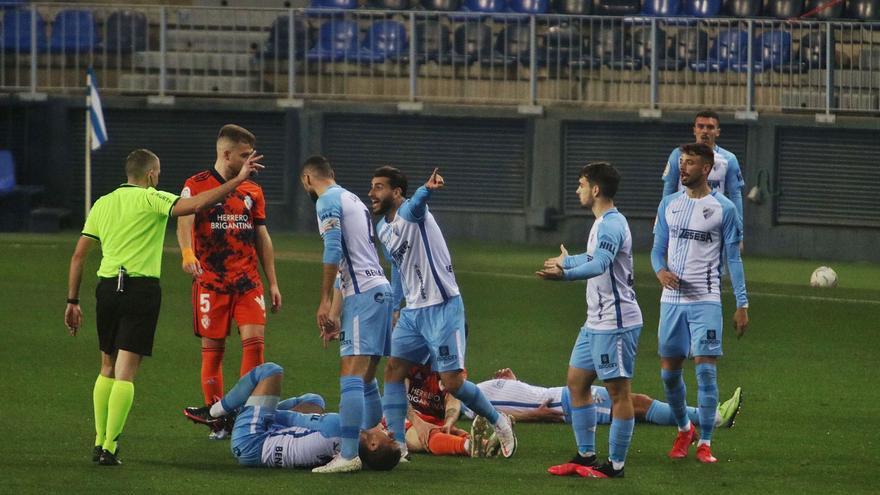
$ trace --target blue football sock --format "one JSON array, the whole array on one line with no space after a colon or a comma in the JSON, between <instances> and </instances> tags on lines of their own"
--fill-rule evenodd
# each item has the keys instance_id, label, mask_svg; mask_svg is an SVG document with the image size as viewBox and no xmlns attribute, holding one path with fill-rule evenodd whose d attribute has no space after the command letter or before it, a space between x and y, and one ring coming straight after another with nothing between
<instances>
[{"instance_id":1,"label":"blue football sock","mask_svg":"<svg viewBox=\"0 0 880 495\"><path fill-rule=\"evenodd\" d=\"M283 373L283 369L278 365L272 362L268 362L257 366L241 377L234 387L221 399L221 406L227 413L235 410L241 407L245 404L260 381L275 375Z\"/></svg>"},{"instance_id":2,"label":"blue football sock","mask_svg":"<svg viewBox=\"0 0 880 495\"><path fill-rule=\"evenodd\" d=\"M596 450L595 445L595 436L597 420L596 405L592 404L571 408L571 422L579 454L585 456L595 454Z\"/></svg>"},{"instance_id":3,"label":"blue football sock","mask_svg":"<svg viewBox=\"0 0 880 495\"><path fill-rule=\"evenodd\" d=\"M364 382L364 404L363 421L361 428L365 430L375 427L382 420L382 404L377 381L375 378L369 382Z\"/></svg>"},{"instance_id":4,"label":"blue football sock","mask_svg":"<svg viewBox=\"0 0 880 495\"><path fill-rule=\"evenodd\" d=\"M279 402L277 409L282 410L290 410L301 404L311 404L321 408L321 409L325 409L325 401L321 395L313 393L306 393L299 396L290 398Z\"/></svg>"},{"instance_id":5,"label":"blue football sock","mask_svg":"<svg viewBox=\"0 0 880 495\"><path fill-rule=\"evenodd\" d=\"M493 426L498 420L499 416L497 411L476 385L466 379L462 385L453 395L478 415L485 417Z\"/></svg>"},{"instance_id":6,"label":"blue football sock","mask_svg":"<svg viewBox=\"0 0 880 495\"><path fill-rule=\"evenodd\" d=\"M677 426L675 419L669 404L658 400L654 400L646 413L645 421L653 424L665 426ZM687 415L689 420L693 423L700 423L697 407L687 407Z\"/></svg>"},{"instance_id":7,"label":"blue football sock","mask_svg":"<svg viewBox=\"0 0 880 495\"><path fill-rule=\"evenodd\" d=\"M718 404L717 370L716 365L708 363L701 363L696 366L696 370L698 389L698 400L700 423L700 440L711 441L715 426L715 417Z\"/></svg>"},{"instance_id":8,"label":"blue football sock","mask_svg":"<svg viewBox=\"0 0 880 495\"><path fill-rule=\"evenodd\" d=\"M661 376L664 386L667 402L670 407L677 426L681 430L687 427L689 422L686 409L686 386L683 378L681 369L675 370L669 370L661 369Z\"/></svg>"},{"instance_id":9,"label":"blue football sock","mask_svg":"<svg viewBox=\"0 0 880 495\"><path fill-rule=\"evenodd\" d=\"M358 456L359 435L364 413L364 383L362 378L358 376L349 375L340 377L340 387L341 393L340 406L341 456L346 459L351 459Z\"/></svg>"},{"instance_id":10,"label":"blue football sock","mask_svg":"<svg viewBox=\"0 0 880 495\"><path fill-rule=\"evenodd\" d=\"M631 442L635 422L635 418L624 419L612 418L612 421L609 434L609 457L615 469L621 469L626 458L627 452Z\"/></svg>"},{"instance_id":11,"label":"blue football sock","mask_svg":"<svg viewBox=\"0 0 880 495\"><path fill-rule=\"evenodd\" d=\"M384 385L384 396L382 400L384 414L386 421L386 425L399 445L405 446L405 420L407 409L407 405L406 390L403 382L390 382L386 381Z\"/></svg>"}]
</instances>

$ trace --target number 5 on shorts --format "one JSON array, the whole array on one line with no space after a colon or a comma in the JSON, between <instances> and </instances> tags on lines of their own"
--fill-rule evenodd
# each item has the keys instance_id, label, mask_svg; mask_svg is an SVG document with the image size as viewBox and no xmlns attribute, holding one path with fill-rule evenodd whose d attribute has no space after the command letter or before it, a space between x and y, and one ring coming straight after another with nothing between
<instances>
[{"instance_id":1,"label":"number 5 on shorts","mask_svg":"<svg viewBox=\"0 0 880 495\"><path fill-rule=\"evenodd\" d=\"M210 294L206 293L201 293L199 296L199 305L200 311L204 314L210 312Z\"/></svg>"}]
</instances>

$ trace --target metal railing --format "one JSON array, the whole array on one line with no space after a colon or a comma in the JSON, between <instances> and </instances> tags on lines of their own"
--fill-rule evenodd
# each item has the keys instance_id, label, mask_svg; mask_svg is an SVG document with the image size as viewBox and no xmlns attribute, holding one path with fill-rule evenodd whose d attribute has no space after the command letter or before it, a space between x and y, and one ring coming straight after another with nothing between
<instances>
[{"instance_id":1,"label":"metal railing","mask_svg":"<svg viewBox=\"0 0 880 495\"><path fill-rule=\"evenodd\" d=\"M856 22L781 21L768 19L619 17L497 14L415 11L205 8L168 6L134 6L33 3L22 9L4 11L0 53L0 90L32 98L47 93L77 93L83 89L86 66L94 67L103 93L127 95L217 95L231 97L271 97L289 101L308 99L366 99L405 102L443 102L532 105L567 104L583 106L640 109L650 114L660 110L711 107L752 116L759 111L807 110L831 115L841 111L880 113L880 33L875 25Z\"/></svg>"}]
</instances>

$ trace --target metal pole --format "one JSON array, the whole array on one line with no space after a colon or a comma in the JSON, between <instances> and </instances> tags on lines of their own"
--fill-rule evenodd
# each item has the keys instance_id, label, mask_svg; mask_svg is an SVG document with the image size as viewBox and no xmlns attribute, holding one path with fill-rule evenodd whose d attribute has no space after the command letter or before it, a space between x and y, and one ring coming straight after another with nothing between
<instances>
[{"instance_id":1,"label":"metal pole","mask_svg":"<svg viewBox=\"0 0 880 495\"><path fill-rule=\"evenodd\" d=\"M167 52L166 41L167 22L166 13L166 9L163 5L160 9L160 36L159 40L160 44L160 63L159 86L159 94L160 98L165 96L166 88L166 56Z\"/></svg>"},{"instance_id":2,"label":"metal pole","mask_svg":"<svg viewBox=\"0 0 880 495\"><path fill-rule=\"evenodd\" d=\"M288 12L288 30L289 34L288 43L288 98L293 99L295 88L295 50L294 17L294 12L291 7Z\"/></svg>"},{"instance_id":3,"label":"metal pole","mask_svg":"<svg viewBox=\"0 0 880 495\"><path fill-rule=\"evenodd\" d=\"M662 47L658 47L657 38L657 18L651 18L651 39L650 44L651 50L650 63L651 61L650 82L650 109L655 110L658 105L658 83L657 52L658 49L662 49Z\"/></svg>"},{"instance_id":4,"label":"metal pole","mask_svg":"<svg viewBox=\"0 0 880 495\"><path fill-rule=\"evenodd\" d=\"M84 186L85 190L84 195L84 210L86 219L89 214L91 206L91 140L92 128L90 116L91 100L89 91L86 96L85 127L85 155ZM87 79L88 82L88 74Z\"/></svg>"},{"instance_id":5,"label":"metal pole","mask_svg":"<svg viewBox=\"0 0 880 495\"><path fill-rule=\"evenodd\" d=\"M754 80L753 61L754 23L752 19L747 20L747 33L748 37L747 44L747 83L746 106L745 112L749 113L753 111L754 101Z\"/></svg>"},{"instance_id":6,"label":"metal pole","mask_svg":"<svg viewBox=\"0 0 880 495\"><path fill-rule=\"evenodd\" d=\"M416 102L417 86L417 74L418 64L416 58L416 30L415 13L410 11L409 16L409 30L410 34L409 51L409 98L410 102Z\"/></svg>"},{"instance_id":7,"label":"metal pole","mask_svg":"<svg viewBox=\"0 0 880 495\"><path fill-rule=\"evenodd\" d=\"M529 105L533 106L537 104L537 75L536 52L536 17L532 14L530 17L530 40L529 38L530 47L529 96Z\"/></svg>"},{"instance_id":8,"label":"metal pole","mask_svg":"<svg viewBox=\"0 0 880 495\"><path fill-rule=\"evenodd\" d=\"M32 96L36 93L37 85L37 66L38 62L37 57L37 23L36 21L38 13L37 12L36 3L31 3L30 30L30 41L31 45L30 60L30 92Z\"/></svg>"},{"instance_id":9,"label":"metal pole","mask_svg":"<svg viewBox=\"0 0 880 495\"><path fill-rule=\"evenodd\" d=\"M825 45L826 67L826 115L830 115L831 111L833 90L833 57L834 59L832 38L833 32L833 25L829 22L825 22L826 34Z\"/></svg>"}]
</instances>

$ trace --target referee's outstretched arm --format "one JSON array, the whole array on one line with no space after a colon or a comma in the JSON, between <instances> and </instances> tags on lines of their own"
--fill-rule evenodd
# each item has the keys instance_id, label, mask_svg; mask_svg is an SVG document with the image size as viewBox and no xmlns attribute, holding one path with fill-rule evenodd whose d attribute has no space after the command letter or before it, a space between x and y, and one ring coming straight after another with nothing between
<instances>
[{"instance_id":1,"label":"referee's outstretched arm","mask_svg":"<svg viewBox=\"0 0 880 495\"><path fill-rule=\"evenodd\" d=\"M237 186L249 178L251 174L257 172L265 167L257 162L264 156L262 155L252 155L245 162L242 167L237 176L218 187L201 193L189 198L180 198L175 204L171 211L171 215L176 217L194 214L204 208L221 201L230 193L234 191Z\"/></svg>"}]
</instances>

